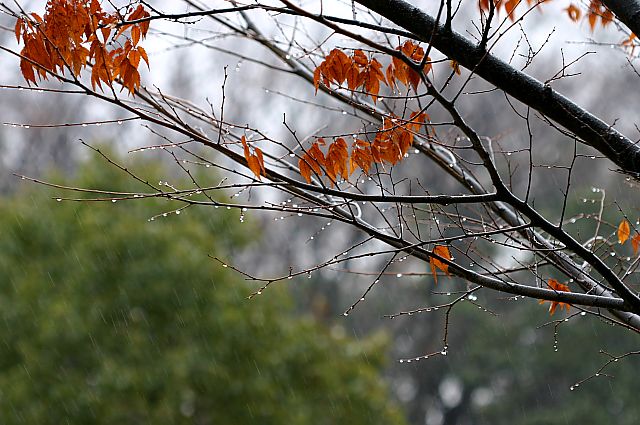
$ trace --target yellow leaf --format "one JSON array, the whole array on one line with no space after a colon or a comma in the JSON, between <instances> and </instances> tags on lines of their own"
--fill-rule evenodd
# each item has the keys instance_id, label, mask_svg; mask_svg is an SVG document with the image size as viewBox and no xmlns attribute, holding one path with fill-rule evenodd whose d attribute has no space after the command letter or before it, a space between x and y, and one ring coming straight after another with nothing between
<instances>
[{"instance_id":1,"label":"yellow leaf","mask_svg":"<svg viewBox=\"0 0 640 425\"><path fill-rule=\"evenodd\" d=\"M620 223L618 227L617 233L618 239L620 244L624 244L628 239L630 235L630 227L628 221L624 218Z\"/></svg>"}]
</instances>

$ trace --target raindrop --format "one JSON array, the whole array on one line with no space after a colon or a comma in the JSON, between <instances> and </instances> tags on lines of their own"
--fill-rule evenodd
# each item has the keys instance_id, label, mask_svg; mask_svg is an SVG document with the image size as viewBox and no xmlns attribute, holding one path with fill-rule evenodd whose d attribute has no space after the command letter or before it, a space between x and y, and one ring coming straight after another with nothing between
<instances>
[{"instance_id":1,"label":"raindrop","mask_svg":"<svg viewBox=\"0 0 640 425\"><path fill-rule=\"evenodd\" d=\"M574 386L571 386L570 389L570 391L573 391L574 390Z\"/></svg>"},{"instance_id":2,"label":"raindrop","mask_svg":"<svg viewBox=\"0 0 640 425\"><path fill-rule=\"evenodd\" d=\"M346 111L342 111L342 115L347 115L347 112Z\"/></svg>"},{"instance_id":3,"label":"raindrop","mask_svg":"<svg viewBox=\"0 0 640 425\"><path fill-rule=\"evenodd\" d=\"M61 202L63 200L60 198L56 198L57 203L58 202Z\"/></svg>"},{"instance_id":4,"label":"raindrop","mask_svg":"<svg viewBox=\"0 0 640 425\"><path fill-rule=\"evenodd\" d=\"M117 122L118 125L122 125L123 123L123 121L119 120Z\"/></svg>"},{"instance_id":5,"label":"raindrop","mask_svg":"<svg viewBox=\"0 0 640 425\"><path fill-rule=\"evenodd\" d=\"M177 215L181 214L181 212L182 211L178 210L174 213Z\"/></svg>"},{"instance_id":6,"label":"raindrop","mask_svg":"<svg viewBox=\"0 0 640 425\"><path fill-rule=\"evenodd\" d=\"M586 311L585 313L584 311L580 313L581 316L585 316L586 315Z\"/></svg>"},{"instance_id":7,"label":"raindrop","mask_svg":"<svg viewBox=\"0 0 640 425\"><path fill-rule=\"evenodd\" d=\"M114 203L118 200L115 199L110 200L113 202L111 203Z\"/></svg>"},{"instance_id":8,"label":"raindrop","mask_svg":"<svg viewBox=\"0 0 640 425\"><path fill-rule=\"evenodd\" d=\"M403 273L399 273L395 276L398 278L402 278L403 275L401 274Z\"/></svg>"}]
</instances>

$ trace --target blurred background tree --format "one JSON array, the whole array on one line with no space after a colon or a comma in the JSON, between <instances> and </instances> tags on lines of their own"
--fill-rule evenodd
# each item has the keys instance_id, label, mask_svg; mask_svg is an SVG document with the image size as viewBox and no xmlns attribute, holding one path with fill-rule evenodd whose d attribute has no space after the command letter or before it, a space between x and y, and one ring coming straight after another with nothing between
<instances>
[{"instance_id":1,"label":"blurred background tree","mask_svg":"<svg viewBox=\"0 0 640 425\"><path fill-rule=\"evenodd\" d=\"M1 321L0 370L0 422L4 424L120 424L149 423L238 424L404 424L400 410L392 403L380 374L387 339L381 332L360 340L347 337L342 328L318 325L308 316L295 315L285 286L249 302L247 285L210 258L220 246L239 248L258 229L240 228L235 214L193 210L148 224L149 210L167 207L167 201L83 203L53 201L54 191L30 186L1 201L0 211L0 317ZM116 186L124 191L131 187L131 179L114 168L85 162L71 184L90 187ZM161 170L148 164L142 166L146 175L158 175Z\"/></svg>"}]
</instances>

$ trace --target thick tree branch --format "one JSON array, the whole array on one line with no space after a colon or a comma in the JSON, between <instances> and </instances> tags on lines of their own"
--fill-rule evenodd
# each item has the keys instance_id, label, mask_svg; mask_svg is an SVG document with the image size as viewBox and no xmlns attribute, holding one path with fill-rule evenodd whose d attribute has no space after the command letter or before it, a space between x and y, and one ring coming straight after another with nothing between
<instances>
[{"instance_id":1,"label":"thick tree branch","mask_svg":"<svg viewBox=\"0 0 640 425\"><path fill-rule=\"evenodd\" d=\"M586 144L596 149L625 171L640 174L640 147L617 131L608 124L543 83L518 70L482 49L476 44L456 32L447 30L432 17L421 10L402 0L357 0L361 4L406 30L416 34L416 38L431 43L436 49L510 95L561 125L579 138ZM622 1L615 1L611 3L625 3Z\"/></svg>"},{"instance_id":2,"label":"thick tree branch","mask_svg":"<svg viewBox=\"0 0 640 425\"><path fill-rule=\"evenodd\" d=\"M620 21L624 23L635 35L640 35L640 1L636 0L602 0L602 3L614 13Z\"/></svg>"}]
</instances>

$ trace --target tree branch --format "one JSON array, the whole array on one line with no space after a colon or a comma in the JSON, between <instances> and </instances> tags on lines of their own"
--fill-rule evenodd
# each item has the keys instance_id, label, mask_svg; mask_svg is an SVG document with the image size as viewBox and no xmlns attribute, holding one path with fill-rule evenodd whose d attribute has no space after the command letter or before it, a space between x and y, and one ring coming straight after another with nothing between
<instances>
[{"instance_id":1,"label":"tree branch","mask_svg":"<svg viewBox=\"0 0 640 425\"><path fill-rule=\"evenodd\" d=\"M625 24L635 35L640 35L640 1L636 0L601 0L603 4L615 14L619 20Z\"/></svg>"},{"instance_id":2,"label":"tree branch","mask_svg":"<svg viewBox=\"0 0 640 425\"><path fill-rule=\"evenodd\" d=\"M426 42L431 42L436 49L513 97L548 117L574 134L584 143L596 149L625 171L633 173L640 173L640 148L632 141L614 129L608 124L543 83L520 71L487 52L471 41L456 32L447 30L432 17L421 10L402 0L358 0L359 3L393 22L406 30L416 34L416 38ZM626 3L621 1L606 1L606 3Z\"/></svg>"}]
</instances>

